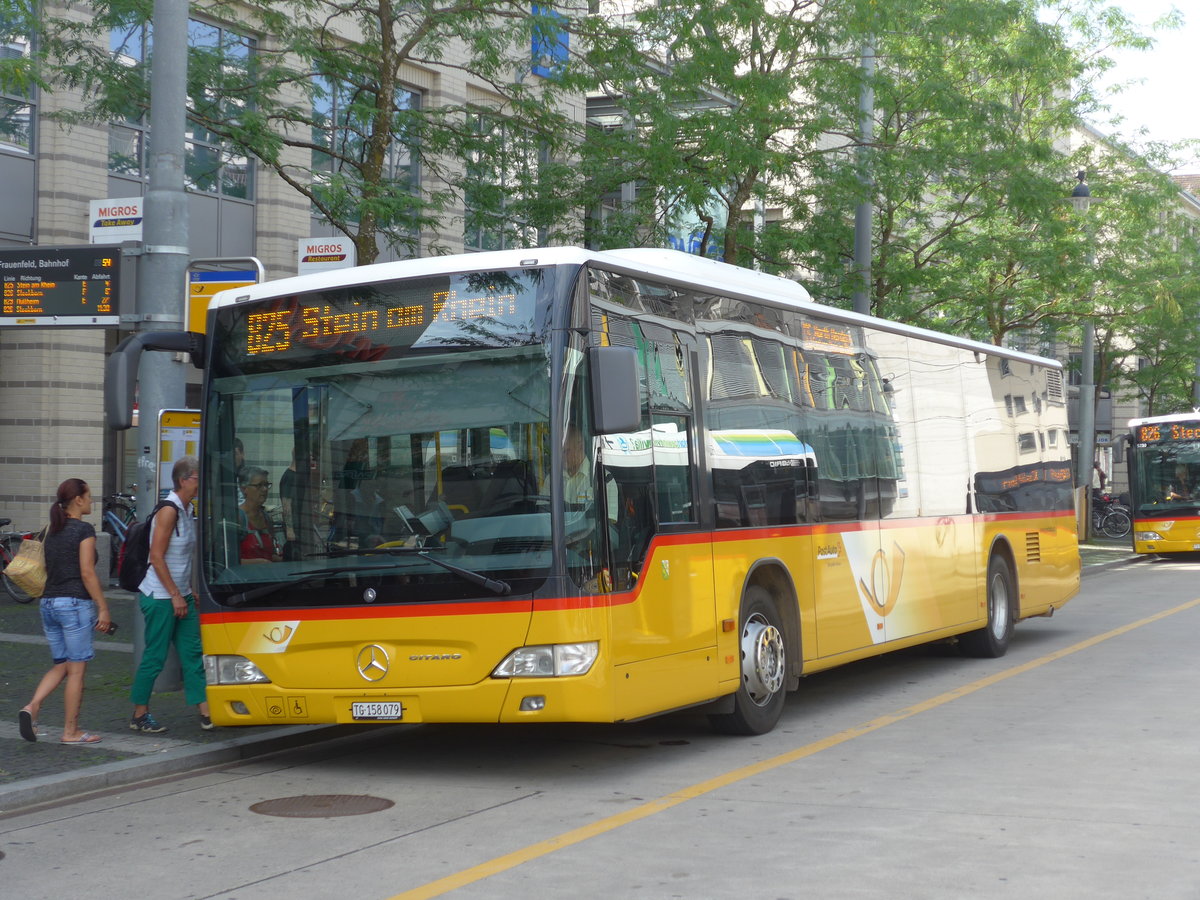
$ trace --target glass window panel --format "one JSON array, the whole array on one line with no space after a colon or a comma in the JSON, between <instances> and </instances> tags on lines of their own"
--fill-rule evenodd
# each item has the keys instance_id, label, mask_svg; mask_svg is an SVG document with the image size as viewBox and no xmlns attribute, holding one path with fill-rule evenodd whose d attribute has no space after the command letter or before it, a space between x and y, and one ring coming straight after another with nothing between
<instances>
[{"instance_id":1,"label":"glass window panel","mask_svg":"<svg viewBox=\"0 0 1200 900\"><path fill-rule=\"evenodd\" d=\"M114 125L109 128L109 145L108 168L112 173L142 175L142 155L143 133L138 130Z\"/></svg>"},{"instance_id":2,"label":"glass window panel","mask_svg":"<svg viewBox=\"0 0 1200 900\"><path fill-rule=\"evenodd\" d=\"M188 188L201 192L212 193L217 192L218 172L220 165L220 153L213 148L198 144L189 143L186 149L185 172L185 183Z\"/></svg>"},{"instance_id":3,"label":"glass window panel","mask_svg":"<svg viewBox=\"0 0 1200 900\"><path fill-rule=\"evenodd\" d=\"M203 125L189 118L185 125L185 136L189 142L185 164L185 184L189 189L244 199L253 198L253 161L243 155L224 149L222 139ZM111 172L146 177L146 159L149 153L149 137L142 110L131 108L123 118L123 123L133 127L125 128L116 123L109 129L109 168ZM254 46L250 38L209 23L189 19L188 28L189 46L209 54L218 54L226 68L245 69ZM144 64L148 60L151 43L151 29L140 25L119 25L109 31L109 48L119 60L131 66ZM236 119L244 107L244 101L235 97L220 97L214 92L192 93L189 99L203 117Z\"/></svg>"},{"instance_id":4,"label":"glass window panel","mask_svg":"<svg viewBox=\"0 0 1200 900\"><path fill-rule=\"evenodd\" d=\"M652 430L652 447L655 469L655 491L659 523L675 523L696 521L692 492L691 465L688 438L688 419L684 417L654 415Z\"/></svg>"},{"instance_id":5,"label":"glass window panel","mask_svg":"<svg viewBox=\"0 0 1200 900\"><path fill-rule=\"evenodd\" d=\"M191 47L220 49L220 29L212 25L189 18L188 29L188 42Z\"/></svg>"},{"instance_id":6,"label":"glass window panel","mask_svg":"<svg viewBox=\"0 0 1200 900\"><path fill-rule=\"evenodd\" d=\"M32 150L32 131L33 109L28 102L0 97L0 147L28 152Z\"/></svg>"},{"instance_id":7,"label":"glass window panel","mask_svg":"<svg viewBox=\"0 0 1200 900\"><path fill-rule=\"evenodd\" d=\"M226 196L244 199L249 199L253 194L253 167L251 162L246 156L226 155L224 164L221 170L221 193Z\"/></svg>"},{"instance_id":8,"label":"glass window panel","mask_svg":"<svg viewBox=\"0 0 1200 900\"><path fill-rule=\"evenodd\" d=\"M133 65L144 60L143 38L144 30L141 25L117 26L110 30L109 38L110 52L121 61L129 65Z\"/></svg>"}]
</instances>

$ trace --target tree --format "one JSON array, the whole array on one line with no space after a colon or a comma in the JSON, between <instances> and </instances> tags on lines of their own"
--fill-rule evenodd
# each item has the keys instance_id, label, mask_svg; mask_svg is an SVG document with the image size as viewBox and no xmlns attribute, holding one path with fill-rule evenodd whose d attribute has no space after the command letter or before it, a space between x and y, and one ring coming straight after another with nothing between
<instances>
[{"instance_id":1,"label":"tree","mask_svg":"<svg viewBox=\"0 0 1200 900\"><path fill-rule=\"evenodd\" d=\"M598 208L628 184L637 183L638 191L601 220L593 220L588 240L595 245L663 244L696 233L701 253L713 252L729 263L746 265L755 259L784 270L794 266L783 241L772 241L778 255L767 249L751 228L755 205L781 207L806 179L810 159L847 143L836 136L822 72L844 53L835 46L838 37L847 33L856 5L800 0L783 4L762 0L698 4L664 0L617 19L604 12L579 23L586 50L575 62L568 82L580 87L599 87L609 101L609 114L586 134L580 153L586 178L575 194L585 208ZM789 223L777 226L791 235Z\"/></svg>"},{"instance_id":2,"label":"tree","mask_svg":"<svg viewBox=\"0 0 1200 900\"><path fill-rule=\"evenodd\" d=\"M1033 0L850 0L780 4L741 0L691 9L667 1L639 10L623 20L591 23L589 49L575 72L604 86L609 102L606 126L590 129L582 150L589 176L580 200L608 211L587 236L594 244L663 243L691 225L700 233L700 253L713 244L724 261L799 272L819 300L844 306L852 288L853 209L866 197L875 204L871 295L873 313L998 342L1077 321L1082 301L1069 261L1082 258L1081 236L1063 200L1078 162L1065 152L1065 137L1099 104L1090 84L1107 67L1102 48L1144 44L1123 14L1089 0L1042 4ZM876 46L875 133L863 170L858 150L859 47L869 35ZM780 212L777 220L756 230L749 226L756 205ZM632 182L638 194L612 202Z\"/></svg>"},{"instance_id":3,"label":"tree","mask_svg":"<svg viewBox=\"0 0 1200 900\"><path fill-rule=\"evenodd\" d=\"M421 230L444 227L447 210L465 197L473 202L467 214L496 228L548 228L570 212L554 193L544 190L544 180L571 142L572 131L554 79L530 76L532 39L553 40L559 20L515 0L350 0L216 0L205 6L206 14L240 23L268 37L255 44L230 29L220 41L191 40L188 75L188 126L231 153L252 156L305 197L319 216L355 241L360 264L377 259L379 238L402 254L418 251ZM81 88L93 102L66 120L117 121L141 117L149 107L148 82L143 62L95 40L97 30L129 35L150 24L149 0L103 0L92 4L94 19L81 23L50 15L40 19L40 66L48 84ZM458 69L488 87L488 100L426 104L411 83L428 72ZM503 173L503 191L492 190L497 172ZM193 22L193 39L204 30Z\"/></svg>"},{"instance_id":4,"label":"tree","mask_svg":"<svg viewBox=\"0 0 1200 900\"><path fill-rule=\"evenodd\" d=\"M1091 211L1087 235L1093 246L1094 266L1081 265L1081 278L1091 279L1093 303L1078 314L1090 317L1096 326L1098 357L1096 384L1108 384L1116 394L1143 399L1149 413L1190 409L1195 368L1200 355L1200 284L1195 263L1200 256L1200 219L1186 214L1179 204L1179 188L1162 170L1168 159L1142 156L1112 140L1087 149L1092 168L1092 193L1103 201Z\"/></svg>"},{"instance_id":5,"label":"tree","mask_svg":"<svg viewBox=\"0 0 1200 900\"><path fill-rule=\"evenodd\" d=\"M1097 102L1088 84L1103 64L1088 52L1100 39L1125 44L1136 39L1118 14L1102 30L1087 9L1074 11L1069 23L1046 16L1046 5L1035 2L973 2L891 5L881 8L876 38L880 62L876 85L876 139L869 158L875 208L871 297L873 313L1001 343L1016 332L1037 332L1071 320L1078 310L1067 261L1075 258L1079 239L1062 202L1077 162L1066 152L1065 139ZM813 230L838 236L813 245L809 255L819 294L835 302L843 295L853 238L847 213L861 196L861 181L845 177L856 162L844 156L828 161L835 172L815 177L812 196L805 199ZM1074 46L1070 40L1080 18L1095 30L1086 49Z\"/></svg>"}]
</instances>

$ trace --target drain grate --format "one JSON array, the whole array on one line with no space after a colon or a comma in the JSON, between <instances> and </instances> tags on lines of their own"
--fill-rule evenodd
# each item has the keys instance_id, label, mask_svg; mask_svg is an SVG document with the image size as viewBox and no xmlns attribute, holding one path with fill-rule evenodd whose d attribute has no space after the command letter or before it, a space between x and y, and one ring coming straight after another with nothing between
<instances>
[{"instance_id":1,"label":"drain grate","mask_svg":"<svg viewBox=\"0 0 1200 900\"><path fill-rule=\"evenodd\" d=\"M310 818L336 817L358 815L382 811L394 806L394 801L367 795L353 795L333 794L331 795L305 795L262 801L249 806L252 812L279 817Z\"/></svg>"}]
</instances>

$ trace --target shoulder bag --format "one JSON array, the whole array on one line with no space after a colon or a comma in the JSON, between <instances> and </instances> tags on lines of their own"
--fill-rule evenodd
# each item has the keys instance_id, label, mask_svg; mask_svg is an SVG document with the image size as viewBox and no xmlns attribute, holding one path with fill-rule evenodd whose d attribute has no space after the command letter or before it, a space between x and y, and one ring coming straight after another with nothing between
<instances>
[{"instance_id":1,"label":"shoulder bag","mask_svg":"<svg viewBox=\"0 0 1200 900\"><path fill-rule=\"evenodd\" d=\"M23 540L16 555L3 570L3 576L32 598L39 598L44 590L47 577L44 558L44 540L46 529L43 529L36 539L32 537Z\"/></svg>"}]
</instances>

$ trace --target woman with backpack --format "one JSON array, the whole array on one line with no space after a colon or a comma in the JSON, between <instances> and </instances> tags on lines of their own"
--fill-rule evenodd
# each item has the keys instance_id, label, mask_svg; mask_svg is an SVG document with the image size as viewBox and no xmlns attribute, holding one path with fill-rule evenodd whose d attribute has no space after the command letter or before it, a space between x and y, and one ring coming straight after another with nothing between
<instances>
[{"instance_id":1,"label":"woman with backpack","mask_svg":"<svg viewBox=\"0 0 1200 900\"><path fill-rule=\"evenodd\" d=\"M198 463L195 457L183 457L172 468L173 491L166 498L168 502L153 515L150 533L149 568L138 589L138 601L144 620L145 647L134 678L130 696L134 707L129 726L136 733L161 734L168 729L156 721L148 709L154 683L165 664L171 643L175 646L181 665L186 703L198 706L201 729L213 729L206 697L206 683L203 665L198 612L193 589L193 559L196 536L194 520L189 508L198 491Z\"/></svg>"},{"instance_id":2,"label":"woman with backpack","mask_svg":"<svg viewBox=\"0 0 1200 900\"><path fill-rule=\"evenodd\" d=\"M61 683L66 682L64 698L65 718L61 742L65 744L89 744L101 742L99 736L80 729L78 723L87 664L94 657L93 638L95 631L109 632L111 621L109 609L95 568L97 555L94 527L82 519L91 513L92 502L89 486L81 478L68 478L59 485L44 544L44 556L47 578L40 604L44 632L49 644L54 665L41 679L30 702L19 711L19 731L24 740L37 741L37 718L42 703Z\"/></svg>"}]
</instances>

